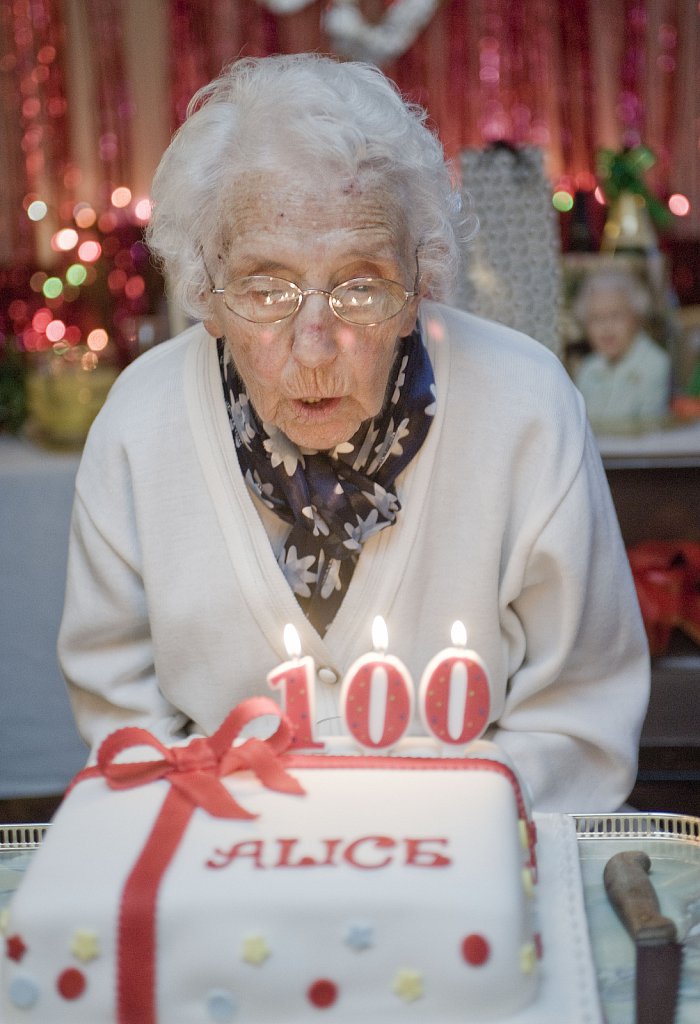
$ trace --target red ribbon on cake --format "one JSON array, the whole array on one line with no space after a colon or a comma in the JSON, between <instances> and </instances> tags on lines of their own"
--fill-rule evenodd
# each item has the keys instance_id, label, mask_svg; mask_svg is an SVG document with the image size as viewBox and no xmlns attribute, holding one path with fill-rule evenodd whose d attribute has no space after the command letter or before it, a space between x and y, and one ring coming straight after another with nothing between
<instances>
[{"instance_id":1,"label":"red ribbon on cake","mask_svg":"<svg viewBox=\"0 0 700 1024\"><path fill-rule=\"evenodd\" d=\"M302 785L282 767L279 756L291 746L293 730L275 702L265 696L245 700L231 712L217 731L209 737L195 738L187 746L167 747L144 728L126 727L111 734L100 746L96 766L80 773L76 781L101 775L112 789L126 789L160 780L170 782L170 788L149 836L125 884L121 899L118 933L117 1024L157 1024L156 989L156 905L160 882L197 806L215 817L252 819L256 816L240 806L221 782L221 778L237 771L252 771L266 788L290 794L304 794ZM246 724L268 713L280 718L279 726L274 734L264 740L252 737L237 746L233 745ZM162 755L161 759L135 762L117 761L118 756L131 748L150 746Z\"/></svg>"}]
</instances>

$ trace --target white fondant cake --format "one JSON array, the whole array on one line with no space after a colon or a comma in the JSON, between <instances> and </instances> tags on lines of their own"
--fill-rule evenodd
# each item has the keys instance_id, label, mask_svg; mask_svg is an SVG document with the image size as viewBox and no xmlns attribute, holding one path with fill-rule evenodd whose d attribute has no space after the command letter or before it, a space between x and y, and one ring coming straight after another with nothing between
<instances>
[{"instance_id":1,"label":"white fondant cake","mask_svg":"<svg viewBox=\"0 0 700 1024\"><path fill-rule=\"evenodd\" d=\"M168 776L116 791L99 774L79 782L67 796L11 905L4 937L2 1020L10 1024L196 1024L211 1022L307 1024L317 1018L340 1024L403 1022L446 1024L505 1019L536 998L539 948L535 895L535 835L515 774L501 761L484 757L490 746L481 742L477 758L379 757L282 754L268 759L254 753L254 771L239 770L221 780L205 756L189 762L183 748L169 758ZM225 790L251 818L226 819L213 814L230 813ZM281 773L301 786L303 793L274 791ZM116 771L112 784L129 786Z\"/></svg>"}]
</instances>

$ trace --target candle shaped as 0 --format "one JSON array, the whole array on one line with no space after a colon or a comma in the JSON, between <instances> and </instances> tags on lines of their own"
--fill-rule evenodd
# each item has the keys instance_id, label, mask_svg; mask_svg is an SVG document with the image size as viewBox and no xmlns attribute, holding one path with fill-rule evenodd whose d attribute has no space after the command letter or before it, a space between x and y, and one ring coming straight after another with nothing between
<instances>
[{"instance_id":1,"label":"candle shaped as 0","mask_svg":"<svg viewBox=\"0 0 700 1024\"><path fill-rule=\"evenodd\" d=\"M396 657L386 654L388 644L384 620L378 616L374 621L372 629L374 651L358 658L350 667L343 680L340 697L341 717L348 730L360 746L367 750L384 750L396 744L406 732L411 722L414 700L412 680L406 666Z\"/></svg>"},{"instance_id":2,"label":"candle shaped as 0","mask_svg":"<svg viewBox=\"0 0 700 1024\"><path fill-rule=\"evenodd\" d=\"M477 653L466 648L466 632L461 622L456 622L452 628L452 646L441 651L430 660L422 675L419 691L419 704L421 717L426 730L444 745L463 745L480 737L488 726L490 706L490 693L486 666Z\"/></svg>"},{"instance_id":3,"label":"candle shaped as 0","mask_svg":"<svg viewBox=\"0 0 700 1024\"><path fill-rule=\"evenodd\" d=\"M293 728L292 747L298 749L323 749L324 744L315 741L314 734L315 708L315 668L313 660L310 656L301 657L301 645L298 633L292 624L286 624L284 631L284 641L290 660L282 663L266 676L268 684L271 688L280 690L283 709Z\"/></svg>"}]
</instances>

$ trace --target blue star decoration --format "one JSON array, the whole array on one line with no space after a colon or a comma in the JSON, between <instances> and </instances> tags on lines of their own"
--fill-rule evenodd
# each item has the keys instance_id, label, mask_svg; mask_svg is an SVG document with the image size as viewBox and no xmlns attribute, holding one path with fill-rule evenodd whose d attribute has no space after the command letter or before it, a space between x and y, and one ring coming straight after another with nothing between
<instances>
[{"instance_id":1,"label":"blue star decoration","mask_svg":"<svg viewBox=\"0 0 700 1024\"><path fill-rule=\"evenodd\" d=\"M351 948L357 951L361 951L370 948L374 945L375 937L375 929L373 925L366 922L354 922L349 925L345 938L345 943Z\"/></svg>"}]
</instances>

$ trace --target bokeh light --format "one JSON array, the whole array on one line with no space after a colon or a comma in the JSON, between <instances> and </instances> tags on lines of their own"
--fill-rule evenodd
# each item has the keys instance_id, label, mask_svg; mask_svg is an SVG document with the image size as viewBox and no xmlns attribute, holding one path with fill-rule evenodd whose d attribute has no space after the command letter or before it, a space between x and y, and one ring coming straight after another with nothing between
<instances>
[{"instance_id":1,"label":"bokeh light","mask_svg":"<svg viewBox=\"0 0 700 1024\"><path fill-rule=\"evenodd\" d=\"M85 202L82 202L75 205L73 209L73 217L79 228L89 228L94 224L97 218L96 212L90 204Z\"/></svg>"},{"instance_id":2,"label":"bokeh light","mask_svg":"<svg viewBox=\"0 0 700 1024\"><path fill-rule=\"evenodd\" d=\"M57 342L62 340L65 334L66 326L64 322L58 319L53 319L47 325L45 331L47 338L52 342Z\"/></svg>"},{"instance_id":3,"label":"bokeh light","mask_svg":"<svg viewBox=\"0 0 700 1024\"><path fill-rule=\"evenodd\" d=\"M85 283L87 276L87 270L81 263L76 263L67 268L65 276L70 285L78 287Z\"/></svg>"},{"instance_id":4,"label":"bokeh light","mask_svg":"<svg viewBox=\"0 0 700 1024\"><path fill-rule=\"evenodd\" d=\"M107 346L109 339L107 332L102 327L91 330L87 337L87 345L90 350L94 352L102 351Z\"/></svg>"},{"instance_id":5,"label":"bokeh light","mask_svg":"<svg viewBox=\"0 0 700 1024\"><path fill-rule=\"evenodd\" d=\"M55 233L52 239L52 246L61 251L69 251L77 245L79 238L77 231L72 228L64 228Z\"/></svg>"},{"instance_id":6,"label":"bokeh light","mask_svg":"<svg viewBox=\"0 0 700 1024\"><path fill-rule=\"evenodd\" d=\"M105 235L115 230L119 222L117 216L113 211L106 211L101 214L97 222L99 228Z\"/></svg>"},{"instance_id":7,"label":"bokeh light","mask_svg":"<svg viewBox=\"0 0 700 1024\"><path fill-rule=\"evenodd\" d=\"M552 197L552 205L560 212L568 212L573 208L574 200L570 192L563 190L557 190Z\"/></svg>"},{"instance_id":8,"label":"bokeh light","mask_svg":"<svg viewBox=\"0 0 700 1024\"><path fill-rule=\"evenodd\" d=\"M81 366L84 371L92 371L96 369L99 361L95 351L84 352L81 358Z\"/></svg>"},{"instance_id":9,"label":"bokeh light","mask_svg":"<svg viewBox=\"0 0 700 1024\"><path fill-rule=\"evenodd\" d=\"M689 199L684 194L678 193L673 193L668 200L668 206L671 212L677 216L686 216L690 211L691 205Z\"/></svg>"},{"instance_id":10,"label":"bokeh light","mask_svg":"<svg viewBox=\"0 0 700 1024\"><path fill-rule=\"evenodd\" d=\"M54 276L52 277L48 277L44 283L42 290L45 297L49 299L59 297L63 290L63 283L60 278Z\"/></svg>"},{"instance_id":11,"label":"bokeh light","mask_svg":"<svg viewBox=\"0 0 700 1024\"><path fill-rule=\"evenodd\" d=\"M122 186L113 190L111 197L111 201L114 206L118 208L124 208L130 204L132 196L131 190L124 186Z\"/></svg>"},{"instance_id":12,"label":"bokeh light","mask_svg":"<svg viewBox=\"0 0 700 1024\"><path fill-rule=\"evenodd\" d=\"M152 204L149 198L142 198L135 203L134 210L134 214L137 220L143 223L145 223L149 221L152 211Z\"/></svg>"},{"instance_id":13,"label":"bokeh light","mask_svg":"<svg viewBox=\"0 0 700 1024\"><path fill-rule=\"evenodd\" d=\"M41 307L34 315L32 319L32 327L37 333L41 333L45 332L46 328L53 318L52 312L47 307Z\"/></svg>"},{"instance_id":14,"label":"bokeh light","mask_svg":"<svg viewBox=\"0 0 700 1024\"><path fill-rule=\"evenodd\" d=\"M144 294L145 288L145 281L141 275L134 275L133 277L129 278L124 287L125 294L128 299L133 300L140 298Z\"/></svg>"},{"instance_id":15,"label":"bokeh light","mask_svg":"<svg viewBox=\"0 0 700 1024\"><path fill-rule=\"evenodd\" d=\"M115 294L122 291L127 281L127 275L122 269L115 269L108 274L107 281L108 287L111 292Z\"/></svg>"},{"instance_id":16,"label":"bokeh light","mask_svg":"<svg viewBox=\"0 0 700 1024\"><path fill-rule=\"evenodd\" d=\"M48 208L46 203L42 200L33 200L29 205L27 209L27 214L30 220L37 222L43 219L48 214Z\"/></svg>"},{"instance_id":17,"label":"bokeh light","mask_svg":"<svg viewBox=\"0 0 700 1024\"><path fill-rule=\"evenodd\" d=\"M102 250L100 243L94 240L86 240L80 244L78 251L78 255L81 260L88 263L93 263L100 257Z\"/></svg>"},{"instance_id":18,"label":"bokeh light","mask_svg":"<svg viewBox=\"0 0 700 1024\"><path fill-rule=\"evenodd\" d=\"M29 281L30 287L34 292L41 292L43 288L43 285L46 280L48 275L42 271L37 271L32 274Z\"/></svg>"}]
</instances>

